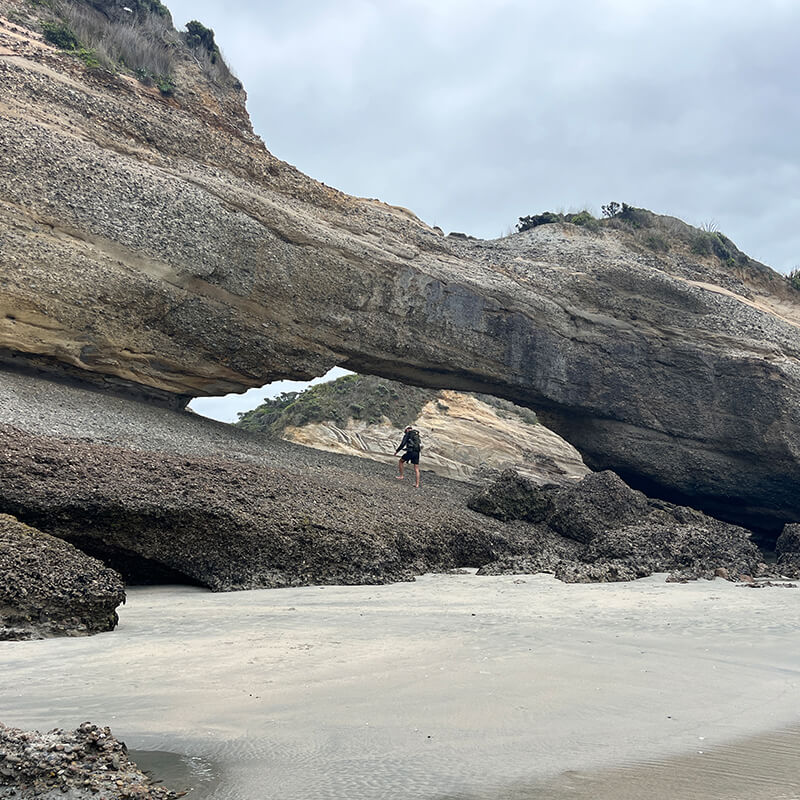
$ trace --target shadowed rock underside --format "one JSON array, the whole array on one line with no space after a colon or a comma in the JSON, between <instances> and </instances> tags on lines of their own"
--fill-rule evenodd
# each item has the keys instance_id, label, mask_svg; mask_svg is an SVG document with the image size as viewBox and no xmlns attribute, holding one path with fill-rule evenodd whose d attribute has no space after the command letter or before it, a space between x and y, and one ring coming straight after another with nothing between
<instances>
[{"instance_id":1,"label":"shadowed rock underside","mask_svg":"<svg viewBox=\"0 0 800 800\"><path fill-rule=\"evenodd\" d=\"M744 256L722 261L677 244L666 254L650 251L621 228L592 231L559 222L493 242L442 236L404 209L349 196L313 181L271 155L250 129L240 101L226 105L189 66L180 89L169 99L127 77L95 70L43 43L37 34L5 24L0 28L0 137L4 155L0 163L0 353L4 362L93 378L99 385L125 387L180 405L191 396L236 391L284 377L309 378L336 364L414 384L493 393L536 410L546 424L578 448L590 468L611 468L637 489L694 504L726 518L777 528L800 517L800 429L795 411L800 400L798 305L783 278Z\"/></svg>"}]
</instances>

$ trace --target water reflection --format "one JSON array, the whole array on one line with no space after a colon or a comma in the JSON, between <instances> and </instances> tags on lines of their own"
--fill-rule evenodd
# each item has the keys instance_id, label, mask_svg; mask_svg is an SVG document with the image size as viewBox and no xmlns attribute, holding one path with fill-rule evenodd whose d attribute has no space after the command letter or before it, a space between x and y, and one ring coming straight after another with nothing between
<instances>
[{"instance_id":1,"label":"water reflection","mask_svg":"<svg viewBox=\"0 0 800 800\"><path fill-rule=\"evenodd\" d=\"M197 800L211 796L220 782L220 773L215 764L206 758L165 751L147 750L129 750L129 757L154 781L176 792L185 792Z\"/></svg>"}]
</instances>

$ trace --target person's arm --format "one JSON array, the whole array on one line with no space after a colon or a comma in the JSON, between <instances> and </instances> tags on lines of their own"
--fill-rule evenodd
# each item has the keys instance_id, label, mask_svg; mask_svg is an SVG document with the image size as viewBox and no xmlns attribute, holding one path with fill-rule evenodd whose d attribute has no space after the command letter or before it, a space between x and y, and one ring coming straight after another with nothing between
<instances>
[{"instance_id":1,"label":"person's arm","mask_svg":"<svg viewBox=\"0 0 800 800\"><path fill-rule=\"evenodd\" d=\"M407 431L404 435L402 440L395 452L396 456L401 450L406 449L407 443L409 437L409 433Z\"/></svg>"}]
</instances>

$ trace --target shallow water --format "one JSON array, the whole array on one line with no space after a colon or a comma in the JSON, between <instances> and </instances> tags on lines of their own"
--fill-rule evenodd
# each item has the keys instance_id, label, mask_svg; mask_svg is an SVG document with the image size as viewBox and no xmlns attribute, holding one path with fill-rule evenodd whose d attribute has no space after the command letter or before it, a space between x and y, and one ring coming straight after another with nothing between
<instances>
[{"instance_id":1,"label":"shallow water","mask_svg":"<svg viewBox=\"0 0 800 800\"><path fill-rule=\"evenodd\" d=\"M152 587L132 589L117 632L89 638L0 644L0 721L25 728L73 727L85 720L108 726L133 749L147 751L145 767L177 789L192 784L191 796L203 800L411 800L504 800L648 797L778 800L796 798L800 704L800 638L796 634L800 591L784 589L745 590L723 581L665 585L662 575L629 584L566 586L546 576L480 578L470 575L426 576L415 583L376 587L325 587L215 594L190 587Z\"/></svg>"},{"instance_id":2,"label":"shallow water","mask_svg":"<svg viewBox=\"0 0 800 800\"><path fill-rule=\"evenodd\" d=\"M395 776L391 797L413 797L416 790L437 800L641 800L658 788L655 798L667 797L679 800L800 800L800 729L792 729L742 740L729 745L685 756L627 764L614 769L591 771L568 771L547 780L530 783L507 784L500 780L473 791L463 790L437 794L435 788L404 774ZM281 792L272 790L281 780L264 768L261 777L253 777L252 795L242 794L242 787L225 786L219 765L203 758L158 751L131 751L130 755L148 775L175 790L187 792L195 800L221 800L246 797L279 797ZM381 797L381 780L372 781L357 771L351 777L349 797L361 797L367 788ZM315 790L303 795L292 795L293 800L304 800L326 795ZM347 784L339 781L343 792Z\"/></svg>"},{"instance_id":3,"label":"shallow water","mask_svg":"<svg viewBox=\"0 0 800 800\"><path fill-rule=\"evenodd\" d=\"M185 792L195 798L210 798L217 789L220 781L220 771L218 766L211 761L199 756L193 756L165 751L129 750L128 755L138 766L145 773L155 782L166 786L176 792Z\"/></svg>"}]
</instances>

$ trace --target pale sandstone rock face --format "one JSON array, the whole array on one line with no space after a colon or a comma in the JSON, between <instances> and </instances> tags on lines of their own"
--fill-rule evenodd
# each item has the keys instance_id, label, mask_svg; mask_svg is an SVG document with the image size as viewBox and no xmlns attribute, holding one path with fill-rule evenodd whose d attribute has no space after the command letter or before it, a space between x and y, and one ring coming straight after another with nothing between
<instances>
[{"instance_id":1,"label":"pale sandstone rock face","mask_svg":"<svg viewBox=\"0 0 800 800\"><path fill-rule=\"evenodd\" d=\"M168 100L130 79L89 73L76 59L54 52L30 35L0 31L0 353L6 361L69 371L176 399L240 390L282 377L309 378L336 364L420 385L491 393L536 409L547 424L578 448L591 468L612 468L631 484L744 522L800 520L800 431L796 411L800 397L798 308L779 276L754 262L729 266L680 251L657 256L612 229L593 234L570 225L550 225L494 242L444 237L403 209L342 194L300 174L268 153L235 102L227 106L196 80Z\"/></svg>"},{"instance_id":2,"label":"pale sandstone rock face","mask_svg":"<svg viewBox=\"0 0 800 800\"><path fill-rule=\"evenodd\" d=\"M439 475L458 480L471 482L491 471L512 468L535 483L571 483L589 472L577 451L569 444L542 425L531 425L511 413L498 414L498 410L470 395L443 389L436 399L426 404L417 418L408 422L420 431L423 444L421 466ZM368 458L390 464L397 462L394 452L400 441L397 427L386 420L377 425L351 419L345 428L329 422L286 427L282 437L296 443L324 450Z\"/></svg>"}]
</instances>

